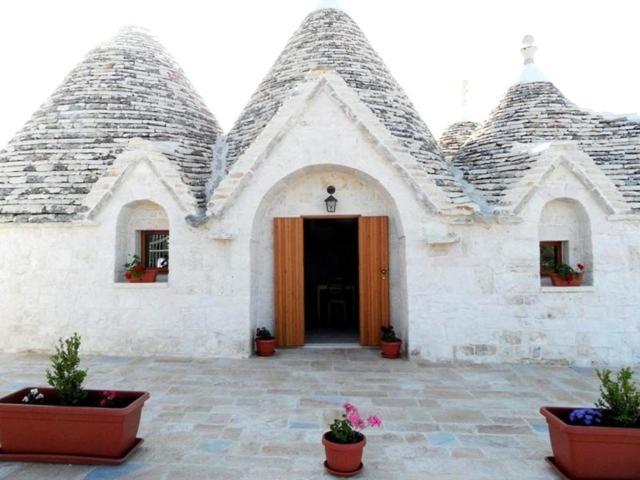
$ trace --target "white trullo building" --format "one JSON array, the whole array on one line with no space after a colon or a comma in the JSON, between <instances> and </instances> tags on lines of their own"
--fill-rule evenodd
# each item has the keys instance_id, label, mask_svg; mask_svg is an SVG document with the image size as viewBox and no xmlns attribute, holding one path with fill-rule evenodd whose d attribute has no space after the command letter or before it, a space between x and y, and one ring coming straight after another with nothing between
<instances>
[{"instance_id":1,"label":"white trullo building","mask_svg":"<svg viewBox=\"0 0 640 480\"><path fill-rule=\"evenodd\" d=\"M0 351L47 350L58 336L80 332L87 352L146 355L245 356L252 353L252 335L257 325L273 328L282 346L298 347L311 343L376 345L380 326L391 322L404 340L408 357L433 361L627 363L640 361L640 123L624 117L604 117L579 109L536 71L530 38L524 45L525 71L483 123L460 122L450 127L438 143L356 24L341 10L323 9L311 13L297 30L226 136L172 58L146 31L130 27L89 53L0 154ZM170 261L155 283L126 283L122 266L134 252L151 268L161 257ZM586 266L582 287L551 287L547 274L559 263ZM328 186L338 204L330 213Z\"/></svg>"}]
</instances>

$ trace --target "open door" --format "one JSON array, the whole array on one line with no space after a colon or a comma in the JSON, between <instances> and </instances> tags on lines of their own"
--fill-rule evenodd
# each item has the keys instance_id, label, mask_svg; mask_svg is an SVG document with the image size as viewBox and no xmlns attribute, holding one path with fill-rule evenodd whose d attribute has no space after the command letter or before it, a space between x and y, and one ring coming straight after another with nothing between
<instances>
[{"instance_id":1,"label":"open door","mask_svg":"<svg viewBox=\"0 0 640 480\"><path fill-rule=\"evenodd\" d=\"M359 301L360 323L360 343L364 346L374 346L379 345L380 327L389 325L389 274L388 223L388 217L384 216L359 217L358 233L359 255Z\"/></svg>"},{"instance_id":2,"label":"open door","mask_svg":"<svg viewBox=\"0 0 640 480\"><path fill-rule=\"evenodd\" d=\"M275 283L275 330L278 346L285 347L300 346L304 345L304 330L305 326L304 309L304 231L302 218L274 218L274 248L275 256L274 261Z\"/></svg>"}]
</instances>

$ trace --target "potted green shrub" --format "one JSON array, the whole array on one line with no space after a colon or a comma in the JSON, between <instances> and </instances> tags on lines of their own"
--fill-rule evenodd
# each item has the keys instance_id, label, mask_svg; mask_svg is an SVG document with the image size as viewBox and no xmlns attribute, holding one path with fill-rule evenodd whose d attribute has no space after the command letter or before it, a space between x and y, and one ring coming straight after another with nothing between
<instances>
[{"instance_id":1,"label":"potted green shrub","mask_svg":"<svg viewBox=\"0 0 640 480\"><path fill-rule=\"evenodd\" d=\"M88 372L80 368L79 350L82 339L76 334L69 338L59 340L55 354L51 357L51 368L45 373L51 388L24 388L0 399L0 460L57 463L102 464L120 464L142 443L142 439L136 437L144 403L149 397L148 392L101 390L85 390L82 386Z\"/></svg>"},{"instance_id":2,"label":"potted green shrub","mask_svg":"<svg viewBox=\"0 0 640 480\"><path fill-rule=\"evenodd\" d=\"M397 337L395 332L393 326L381 326L381 333L380 344L382 352L382 357L390 359L395 359L400 357L401 347L402 343L401 339Z\"/></svg>"},{"instance_id":3,"label":"potted green shrub","mask_svg":"<svg viewBox=\"0 0 640 480\"><path fill-rule=\"evenodd\" d=\"M124 276L129 283L152 283L156 281L158 270L156 269L145 268L140 257L134 254L135 255L131 255L131 260L123 265L125 269Z\"/></svg>"},{"instance_id":4,"label":"potted green shrub","mask_svg":"<svg viewBox=\"0 0 640 480\"><path fill-rule=\"evenodd\" d=\"M256 329L255 341L256 349L256 354L259 356L270 356L274 355L275 351L276 339L266 327L260 327Z\"/></svg>"},{"instance_id":5,"label":"potted green shrub","mask_svg":"<svg viewBox=\"0 0 640 480\"><path fill-rule=\"evenodd\" d=\"M362 470L363 466L362 460L363 452L366 442L366 437L361 431L368 427L379 427L382 423L379 417L373 415L363 419L355 406L349 403L345 403L343 416L334 420L330 427L330 431L323 435L322 442L325 448L326 460L324 464L326 469L334 475L344 477L356 475Z\"/></svg>"},{"instance_id":6,"label":"potted green shrub","mask_svg":"<svg viewBox=\"0 0 640 480\"><path fill-rule=\"evenodd\" d=\"M583 280L585 267L584 265L579 263L576 269L566 264L561 264L556 267L555 272L549 274L553 286L580 286Z\"/></svg>"},{"instance_id":7,"label":"potted green shrub","mask_svg":"<svg viewBox=\"0 0 640 480\"><path fill-rule=\"evenodd\" d=\"M627 367L617 373L616 380L612 379L612 372L607 369L596 372L601 382L600 397L593 408L542 407L540 411L547 420L553 454L547 461L564 476L571 479L592 480L624 480L640 478L640 392L633 380L633 371Z\"/></svg>"}]
</instances>

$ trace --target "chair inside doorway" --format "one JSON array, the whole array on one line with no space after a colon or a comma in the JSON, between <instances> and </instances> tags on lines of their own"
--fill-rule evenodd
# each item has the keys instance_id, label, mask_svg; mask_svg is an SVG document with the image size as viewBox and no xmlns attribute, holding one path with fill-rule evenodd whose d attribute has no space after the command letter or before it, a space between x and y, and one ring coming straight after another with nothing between
<instances>
[{"instance_id":1,"label":"chair inside doorway","mask_svg":"<svg viewBox=\"0 0 640 480\"><path fill-rule=\"evenodd\" d=\"M337 219L333 218L304 219L305 315L305 344L359 343L358 277L358 223L356 218Z\"/></svg>"}]
</instances>

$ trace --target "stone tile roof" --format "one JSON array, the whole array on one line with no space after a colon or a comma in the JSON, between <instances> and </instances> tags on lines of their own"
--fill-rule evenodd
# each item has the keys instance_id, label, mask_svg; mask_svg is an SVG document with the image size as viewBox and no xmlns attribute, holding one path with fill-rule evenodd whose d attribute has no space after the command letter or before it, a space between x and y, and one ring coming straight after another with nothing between
<instances>
[{"instance_id":1,"label":"stone tile roof","mask_svg":"<svg viewBox=\"0 0 640 480\"><path fill-rule=\"evenodd\" d=\"M488 119L479 126L453 159L454 165L463 172L463 178L472 184L490 204L499 205L507 190L533 166L538 158L517 145L562 140L575 141L615 184L633 210L640 211L640 122L623 117L609 118L581 110L568 100L551 82L545 81L522 82L512 86Z\"/></svg>"},{"instance_id":2,"label":"stone tile roof","mask_svg":"<svg viewBox=\"0 0 640 480\"><path fill-rule=\"evenodd\" d=\"M447 160L452 159L458 152L462 146L468 139L477 127L479 125L477 122L469 121L459 121L453 123L447 127L440 137L438 143L442 153Z\"/></svg>"},{"instance_id":3,"label":"stone tile roof","mask_svg":"<svg viewBox=\"0 0 640 480\"><path fill-rule=\"evenodd\" d=\"M0 153L0 222L38 222L67 221L79 218L83 211L82 201L96 182L133 137L162 143L164 152L178 167L182 179L201 206L206 204L205 184L211 175L211 148L222 131L179 67L158 42L143 29L128 27L112 39L91 51Z\"/></svg>"},{"instance_id":4,"label":"stone tile roof","mask_svg":"<svg viewBox=\"0 0 640 480\"><path fill-rule=\"evenodd\" d=\"M402 148L406 149L453 201L459 203L468 201L443 158L431 133L406 95L354 21L343 11L335 9L321 9L309 14L290 39L285 48L254 94L229 133L228 140L227 167L232 166L258 136L286 99L292 95L296 87L307 78L308 73L318 69L331 69L341 76L348 85L356 91L360 99L376 116L398 141Z\"/></svg>"}]
</instances>

